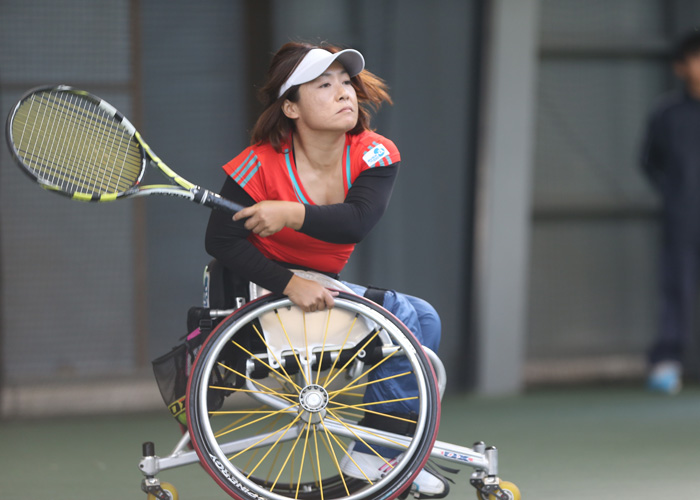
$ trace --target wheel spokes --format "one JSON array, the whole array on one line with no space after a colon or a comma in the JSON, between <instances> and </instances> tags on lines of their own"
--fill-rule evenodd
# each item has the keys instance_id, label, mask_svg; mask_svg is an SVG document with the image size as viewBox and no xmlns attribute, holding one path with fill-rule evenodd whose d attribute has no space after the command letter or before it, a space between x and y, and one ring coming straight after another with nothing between
<instances>
[{"instance_id":1,"label":"wheel spokes","mask_svg":"<svg viewBox=\"0 0 700 500\"><path fill-rule=\"evenodd\" d=\"M412 374L412 372L406 372L389 376L371 381L361 384L353 385L355 382L371 371L372 370L368 370L368 371L359 377L358 377L349 384L343 388L333 391L329 391L329 396L331 399L338 394L360 396L364 396L364 394L347 393L346 391L352 390L372 385L378 383Z\"/></svg>"},{"instance_id":2,"label":"wheel spokes","mask_svg":"<svg viewBox=\"0 0 700 500\"><path fill-rule=\"evenodd\" d=\"M415 452L414 437L402 437L392 431L372 429L358 423L371 414L405 425L417 425L424 414L423 405L414 419L388 414L390 407L417 400L419 396L400 397L369 401L369 393L390 395L380 387L391 380L408 380L407 386L415 385L410 379L424 380L422 365L416 363L414 348L399 337L393 326L356 314L347 316L347 323L340 323L336 318L346 319L342 312L337 316L330 309L327 316L289 315L283 308L271 307L245 324L245 334L227 339L228 348L210 368L212 382L204 386L212 396L219 394L230 396L240 391L242 398L230 397L213 409L215 399L207 398L209 422L222 424L213 433L222 461L226 457L236 478L265 497L265 490L290 499L337 499L350 496L369 499L376 493L385 491L384 477L375 480L376 470L355 459L349 450L352 444L361 445L385 471L396 468L397 461L382 455L382 447L409 452L402 455L404 464L389 475L392 482L403 476ZM391 374L386 362L397 354L408 359L408 367ZM263 314L273 321L276 339L273 350L267 339L269 323L257 320ZM234 374L241 388L213 381L228 373ZM241 402L254 400L264 404L260 407L240 407ZM383 352L380 359L364 355ZM352 475L342 472L344 466Z\"/></svg>"},{"instance_id":3,"label":"wheel spokes","mask_svg":"<svg viewBox=\"0 0 700 500\"><path fill-rule=\"evenodd\" d=\"M335 417L335 421L339 423L343 426L354 436L356 440L362 443L369 449L387 465L393 468L393 465L392 465L366 441L355 432L353 431L351 427L338 418L334 414L332 410L329 410L329 413L334 417ZM358 469L362 470L361 469L358 465ZM357 465L354 460L352 461ZM361 472L364 474L364 471Z\"/></svg>"}]
</instances>

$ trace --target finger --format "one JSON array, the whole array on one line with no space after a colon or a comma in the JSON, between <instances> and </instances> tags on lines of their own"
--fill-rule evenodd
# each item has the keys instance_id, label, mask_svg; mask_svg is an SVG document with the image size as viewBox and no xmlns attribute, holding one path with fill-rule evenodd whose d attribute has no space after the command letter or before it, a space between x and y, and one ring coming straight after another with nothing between
<instances>
[{"instance_id":1,"label":"finger","mask_svg":"<svg viewBox=\"0 0 700 500\"><path fill-rule=\"evenodd\" d=\"M270 236L275 233L275 232L267 228L261 228L259 233L258 233L262 238Z\"/></svg>"},{"instance_id":2,"label":"finger","mask_svg":"<svg viewBox=\"0 0 700 500\"><path fill-rule=\"evenodd\" d=\"M233 215L233 220L236 221L252 216L254 212L253 207L247 207L237 212Z\"/></svg>"},{"instance_id":3,"label":"finger","mask_svg":"<svg viewBox=\"0 0 700 500\"><path fill-rule=\"evenodd\" d=\"M260 235L263 237L268 237L273 235L281 231L284 228L268 227L267 227L264 232L265 233Z\"/></svg>"},{"instance_id":4,"label":"finger","mask_svg":"<svg viewBox=\"0 0 700 500\"><path fill-rule=\"evenodd\" d=\"M338 296L338 292L333 292L329 291L324 297L324 309L326 308L331 309L333 308L335 304L334 297Z\"/></svg>"},{"instance_id":5,"label":"finger","mask_svg":"<svg viewBox=\"0 0 700 500\"><path fill-rule=\"evenodd\" d=\"M264 229L264 227L256 217L252 217L248 219L247 219L244 225L245 228L258 234Z\"/></svg>"}]
</instances>

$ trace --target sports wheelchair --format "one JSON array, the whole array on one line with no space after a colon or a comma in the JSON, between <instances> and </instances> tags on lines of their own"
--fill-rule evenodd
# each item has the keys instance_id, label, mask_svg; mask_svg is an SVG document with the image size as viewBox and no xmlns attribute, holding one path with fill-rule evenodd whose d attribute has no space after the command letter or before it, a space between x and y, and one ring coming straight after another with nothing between
<instances>
[{"instance_id":1,"label":"sports wheelchair","mask_svg":"<svg viewBox=\"0 0 700 500\"><path fill-rule=\"evenodd\" d=\"M160 471L198 462L226 493L237 500L339 499L356 500L365 499L428 498L412 487L413 481L430 458L474 469L469 480L480 500L520 500L520 493L515 485L498 478L498 452L479 441L470 448L437 441L440 413L440 402L446 383L445 371L437 355L422 346L399 320L371 300L354 294L347 286L320 273L294 271L339 292L333 309L306 314L285 297L270 294L252 285L245 290L214 260L205 269L203 307L190 310L202 330L212 330L192 354L194 361L186 365L186 395L169 407L181 422L182 437L168 456L156 456L154 443L145 442L139 467L144 476L141 487L150 500L178 500L175 487L156 478ZM383 413L380 406L392 400L363 403L364 391L370 386L397 377L409 377L418 389L418 410L408 417ZM361 443L378 456L375 447L393 448L398 454L393 460L384 459L383 475L378 479L350 477L341 470L340 461L351 459L348 449L353 442ZM410 370L377 378L378 368L396 357L403 357L410 363ZM378 415L386 425L367 425L366 421L376 421Z\"/></svg>"}]
</instances>

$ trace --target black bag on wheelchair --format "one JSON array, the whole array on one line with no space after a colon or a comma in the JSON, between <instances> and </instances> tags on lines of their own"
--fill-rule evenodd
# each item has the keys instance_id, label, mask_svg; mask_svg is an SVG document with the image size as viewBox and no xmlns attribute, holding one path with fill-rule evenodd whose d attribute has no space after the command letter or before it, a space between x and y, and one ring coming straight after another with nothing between
<instances>
[{"instance_id":1,"label":"black bag on wheelchair","mask_svg":"<svg viewBox=\"0 0 700 500\"><path fill-rule=\"evenodd\" d=\"M154 373L162 398L174 418L181 424L186 426L185 401L188 380L191 367L199 348L207 336L208 332L203 332L199 327L188 335L184 342L176 346L172 350L152 361Z\"/></svg>"},{"instance_id":2,"label":"black bag on wheelchair","mask_svg":"<svg viewBox=\"0 0 700 500\"><path fill-rule=\"evenodd\" d=\"M182 342L163 355L152 361L154 373L162 398L173 416L183 426L187 426L185 410L187 385L192 365L201 345L219 321L211 318L209 309L229 309L240 306L247 298L246 284L224 268L215 259L205 267L203 307L193 307L188 311L187 326L188 335L180 339ZM223 397L220 401L209 403L218 407L223 403Z\"/></svg>"}]
</instances>

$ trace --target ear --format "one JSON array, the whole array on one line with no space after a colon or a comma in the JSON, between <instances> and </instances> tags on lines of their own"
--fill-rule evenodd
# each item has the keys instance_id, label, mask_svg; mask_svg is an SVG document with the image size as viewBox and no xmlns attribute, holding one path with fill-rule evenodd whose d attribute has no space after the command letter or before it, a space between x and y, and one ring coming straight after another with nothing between
<instances>
[{"instance_id":1,"label":"ear","mask_svg":"<svg viewBox=\"0 0 700 500\"><path fill-rule=\"evenodd\" d=\"M283 113L289 118L293 120L297 119L299 116L297 107L296 103L293 102L287 99L283 102L282 109Z\"/></svg>"},{"instance_id":2,"label":"ear","mask_svg":"<svg viewBox=\"0 0 700 500\"><path fill-rule=\"evenodd\" d=\"M689 71L687 58L682 61L678 61L673 64L673 71L677 77L684 81L684 82L688 80L688 73Z\"/></svg>"}]
</instances>

